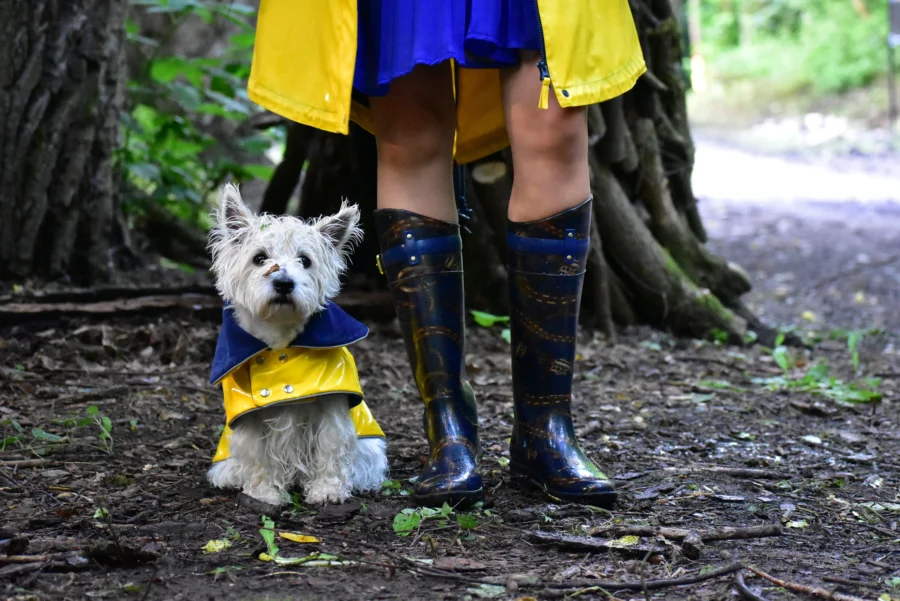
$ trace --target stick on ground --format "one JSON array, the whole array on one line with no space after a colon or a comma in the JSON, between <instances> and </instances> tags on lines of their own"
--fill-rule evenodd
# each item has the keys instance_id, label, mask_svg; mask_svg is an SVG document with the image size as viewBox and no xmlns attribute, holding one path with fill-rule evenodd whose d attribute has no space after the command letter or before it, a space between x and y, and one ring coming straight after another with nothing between
<instances>
[{"instance_id":1,"label":"stick on ground","mask_svg":"<svg viewBox=\"0 0 900 601\"><path fill-rule=\"evenodd\" d=\"M756 568L748 565L747 569L781 587L794 592L814 596L833 601L867 601L865 599L836 591L831 591L818 587L812 587L800 584L784 581L769 575Z\"/></svg>"},{"instance_id":2,"label":"stick on ground","mask_svg":"<svg viewBox=\"0 0 900 601\"><path fill-rule=\"evenodd\" d=\"M735 579L737 588L742 598L746 601L768 601L766 598L755 592L746 585L741 571L737 571L735 574Z\"/></svg>"}]
</instances>

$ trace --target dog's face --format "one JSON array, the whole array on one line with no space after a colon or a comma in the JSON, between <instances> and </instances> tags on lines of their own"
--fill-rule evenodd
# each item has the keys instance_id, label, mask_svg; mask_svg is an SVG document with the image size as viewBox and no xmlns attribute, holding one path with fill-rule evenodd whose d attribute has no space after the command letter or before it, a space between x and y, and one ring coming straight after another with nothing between
<instances>
[{"instance_id":1,"label":"dog's face","mask_svg":"<svg viewBox=\"0 0 900 601\"><path fill-rule=\"evenodd\" d=\"M242 201L237 187L227 183L220 192L218 207L214 214L210 242L217 289L224 298L256 319L276 325L294 326L303 324L339 292L341 273L346 269L351 249L362 239L362 231L358 226L360 215L357 206L344 203L338 213L309 222L290 216L254 215Z\"/></svg>"}]
</instances>

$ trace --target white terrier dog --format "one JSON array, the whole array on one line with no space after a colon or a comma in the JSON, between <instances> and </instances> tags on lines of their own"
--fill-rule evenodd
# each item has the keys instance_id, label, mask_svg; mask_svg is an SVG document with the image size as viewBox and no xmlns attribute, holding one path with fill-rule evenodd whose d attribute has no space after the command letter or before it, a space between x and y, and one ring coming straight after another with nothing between
<instances>
[{"instance_id":1,"label":"white terrier dog","mask_svg":"<svg viewBox=\"0 0 900 601\"><path fill-rule=\"evenodd\" d=\"M281 505L289 500L288 490L293 484L303 487L307 504L342 503L355 491L380 490L388 470L385 437L364 404L354 361L345 346L365 336L368 330L330 302L340 290L340 275L346 268L351 249L362 239L358 208L344 203L338 213L309 222L290 216L255 215L245 206L235 185L226 185L221 192L209 239L217 288L227 304L213 368L213 382L223 384L227 425L207 480L218 488L241 488L245 494L268 504Z\"/></svg>"}]
</instances>

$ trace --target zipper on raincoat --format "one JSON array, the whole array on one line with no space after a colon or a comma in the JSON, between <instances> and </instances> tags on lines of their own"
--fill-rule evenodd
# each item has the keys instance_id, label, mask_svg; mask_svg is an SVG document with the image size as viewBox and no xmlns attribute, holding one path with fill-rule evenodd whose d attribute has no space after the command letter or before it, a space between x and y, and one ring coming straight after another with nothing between
<instances>
[{"instance_id":1,"label":"zipper on raincoat","mask_svg":"<svg viewBox=\"0 0 900 601\"><path fill-rule=\"evenodd\" d=\"M539 10L538 0L534 0L538 30L540 38L540 46L541 58L538 65L541 81L541 88L538 105L540 109L548 109L549 105L549 96L551 84L551 80L549 70L546 59L546 53L543 30Z\"/></svg>"}]
</instances>

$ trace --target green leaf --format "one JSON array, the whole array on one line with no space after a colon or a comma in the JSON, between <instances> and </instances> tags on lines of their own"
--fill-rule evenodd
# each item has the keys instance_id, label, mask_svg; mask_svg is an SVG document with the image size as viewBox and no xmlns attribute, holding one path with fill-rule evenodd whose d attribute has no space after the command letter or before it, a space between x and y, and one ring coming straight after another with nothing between
<instances>
[{"instance_id":1,"label":"green leaf","mask_svg":"<svg viewBox=\"0 0 900 601\"><path fill-rule=\"evenodd\" d=\"M473 310L469 311L478 325L487 328L491 327L499 323L509 323L509 316L499 316L484 312Z\"/></svg>"},{"instance_id":2,"label":"green leaf","mask_svg":"<svg viewBox=\"0 0 900 601\"><path fill-rule=\"evenodd\" d=\"M851 354L852 362L854 370L859 370L859 352L858 347L864 335L864 332L859 330L854 330L849 333L847 341L848 349Z\"/></svg>"},{"instance_id":3,"label":"green leaf","mask_svg":"<svg viewBox=\"0 0 900 601\"><path fill-rule=\"evenodd\" d=\"M478 526L478 521L476 517L469 514L457 514L457 522L460 527L464 530L472 530Z\"/></svg>"},{"instance_id":4,"label":"green leaf","mask_svg":"<svg viewBox=\"0 0 900 601\"><path fill-rule=\"evenodd\" d=\"M775 341L775 345L776 347L784 345L783 344L785 339L785 335L783 332L779 332L776 337Z\"/></svg>"},{"instance_id":5,"label":"green leaf","mask_svg":"<svg viewBox=\"0 0 900 601\"><path fill-rule=\"evenodd\" d=\"M231 46L236 49L248 49L254 46L255 40L255 32L247 32L245 33L237 34L230 37L229 40Z\"/></svg>"},{"instance_id":6,"label":"green leaf","mask_svg":"<svg viewBox=\"0 0 900 601\"><path fill-rule=\"evenodd\" d=\"M109 511L105 508L98 508L92 516L96 519L107 519L109 516Z\"/></svg>"},{"instance_id":7,"label":"green leaf","mask_svg":"<svg viewBox=\"0 0 900 601\"><path fill-rule=\"evenodd\" d=\"M828 382L830 369L826 363L817 363L807 371L807 378L811 379L814 382Z\"/></svg>"},{"instance_id":8,"label":"green leaf","mask_svg":"<svg viewBox=\"0 0 900 601\"><path fill-rule=\"evenodd\" d=\"M8 436L0 440L0 451L5 450L7 446L12 444L17 443L21 440L21 434L14 435Z\"/></svg>"},{"instance_id":9,"label":"green leaf","mask_svg":"<svg viewBox=\"0 0 900 601\"><path fill-rule=\"evenodd\" d=\"M32 428L31 432L33 437L38 440L49 442L60 442L65 440L64 437L49 433L39 428Z\"/></svg>"},{"instance_id":10,"label":"green leaf","mask_svg":"<svg viewBox=\"0 0 900 601\"><path fill-rule=\"evenodd\" d=\"M189 61L179 57L174 56L170 56L154 60L151 65L150 70L150 75L152 79L158 83L165 85L171 83L180 76L184 76L194 87L200 87L203 83L203 71L197 66Z\"/></svg>"},{"instance_id":11,"label":"green leaf","mask_svg":"<svg viewBox=\"0 0 900 601\"><path fill-rule=\"evenodd\" d=\"M247 165L243 167L243 171L254 178L266 181L270 180L274 172L274 166L260 164L258 165Z\"/></svg>"},{"instance_id":12,"label":"green leaf","mask_svg":"<svg viewBox=\"0 0 900 601\"><path fill-rule=\"evenodd\" d=\"M137 178L149 181L156 181L160 179L161 173L159 166L150 163L140 162L135 163L130 163L127 165L127 169L130 175Z\"/></svg>"},{"instance_id":13,"label":"green leaf","mask_svg":"<svg viewBox=\"0 0 900 601\"><path fill-rule=\"evenodd\" d=\"M783 346L778 346L772 351L772 356L777 365L784 371L787 372L790 366L790 361L787 352L787 348ZM780 336L784 336L780 334Z\"/></svg>"},{"instance_id":14,"label":"green leaf","mask_svg":"<svg viewBox=\"0 0 900 601\"><path fill-rule=\"evenodd\" d=\"M260 534L264 540L267 546L269 556L275 559L278 555L279 549L275 542L275 532L274 530L275 526L274 521L266 516L262 516L263 528L260 529Z\"/></svg>"},{"instance_id":15,"label":"green leaf","mask_svg":"<svg viewBox=\"0 0 900 601\"><path fill-rule=\"evenodd\" d=\"M418 528L422 520L422 516L413 509L407 508L396 515L393 522L393 529L397 535L403 537L408 536L414 530Z\"/></svg>"},{"instance_id":16,"label":"green leaf","mask_svg":"<svg viewBox=\"0 0 900 601\"><path fill-rule=\"evenodd\" d=\"M501 331L500 336L506 342L511 344L511 332L509 328L506 328Z\"/></svg>"}]
</instances>

